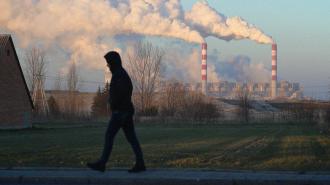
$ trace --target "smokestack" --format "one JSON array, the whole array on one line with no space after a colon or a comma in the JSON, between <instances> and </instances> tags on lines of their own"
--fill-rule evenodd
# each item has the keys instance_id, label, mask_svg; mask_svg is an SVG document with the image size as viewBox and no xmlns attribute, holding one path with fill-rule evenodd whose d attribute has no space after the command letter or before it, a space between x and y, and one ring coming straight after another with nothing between
<instances>
[{"instance_id":1,"label":"smokestack","mask_svg":"<svg viewBox=\"0 0 330 185\"><path fill-rule=\"evenodd\" d=\"M201 69L202 85L202 93L206 95L207 95L207 43L202 43L202 62Z\"/></svg>"},{"instance_id":2,"label":"smokestack","mask_svg":"<svg viewBox=\"0 0 330 185\"><path fill-rule=\"evenodd\" d=\"M278 44L274 43L272 45L272 74L271 91L271 96L273 99L277 97L277 45Z\"/></svg>"}]
</instances>

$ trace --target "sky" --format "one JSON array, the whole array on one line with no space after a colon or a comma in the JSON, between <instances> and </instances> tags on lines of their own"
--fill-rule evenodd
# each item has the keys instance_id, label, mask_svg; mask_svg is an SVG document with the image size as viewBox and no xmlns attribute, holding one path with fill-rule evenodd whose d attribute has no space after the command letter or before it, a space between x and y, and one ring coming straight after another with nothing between
<instances>
[{"instance_id":1,"label":"sky","mask_svg":"<svg viewBox=\"0 0 330 185\"><path fill-rule=\"evenodd\" d=\"M238 16L259 28L267 35L271 36L278 43L278 76L279 80L287 80L291 82L298 82L303 85L305 94L309 96L321 98L326 98L330 83L330 51L330 23L329 19L330 15L330 1L320 0L256 0L208 0L209 5L225 16L230 17ZM208 37L206 40L208 44L209 52L217 51L219 59L226 59L237 56L246 56L255 64L263 64L265 68L271 69L271 46L268 44L260 44L248 39L228 41L221 40L214 37ZM60 61L66 61L69 56L67 49L78 49L73 47L63 48L52 46L49 49L52 55L48 58L50 62L48 70L53 76L64 66ZM103 81L103 70L88 71L81 69L82 78L86 81ZM167 38L144 37L155 44L167 48L174 46L178 48L177 41ZM20 60L24 62L24 48L20 47L24 44L23 38L13 34L14 42L17 42L17 49L19 54ZM186 11L190 10L197 0L181 0L183 7ZM105 44L113 45L113 48L120 47L116 39L106 38ZM78 43L87 46L86 49L95 52L94 45L88 45L87 39L86 43ZM187 48L194 48L199 52L199 45L187 43ZM47 16L41 16L38 20L48 24ZM93 91L89 86L96 86L88 83L83 89ZM47 88L51 88L52 82L47 82ZM17 29L22 29L28 25L19 26L19 23ZM59 43L66 46L65 39ZM86 56L93 60L93 56ZM198 74L200 70L194 69ZM101 52L96 55L100 55L104 54ZM130 39L129 36L123 39ZM48 34L44 36L48 39ZM201 67L196 64L196 68ZM0 22L2 17L0 13ZM57 20L56 16L53 20ZM60 23L64 23L62 19ZM50 34L53 30L49 30Z\"/></svg>"},{"instance_id":2,"label":"sky","mask_svg":"<svg viewBox=\"0 0 330 185\"><path fill-rule=\"evenodd\" d=\"M303 83L305 94L316 97L324 97L329 89L330 81L330 20L330 1L318 0L312 1L308 0L254 0L207 0L211 6L227 16L238 16L242 17L250 23L255 24L276 41L278 45L278 78ZM225 55L232 55L243 54L249 56L255 62L261 62L269 66L271 65L270 56L270 46L257 44L251 41L245 40L227 42L216 39L208 38L209 48L216 48ZM193 5L195 1L182 1L185 8L189 9Z\"/></svg>"}]
</instances>

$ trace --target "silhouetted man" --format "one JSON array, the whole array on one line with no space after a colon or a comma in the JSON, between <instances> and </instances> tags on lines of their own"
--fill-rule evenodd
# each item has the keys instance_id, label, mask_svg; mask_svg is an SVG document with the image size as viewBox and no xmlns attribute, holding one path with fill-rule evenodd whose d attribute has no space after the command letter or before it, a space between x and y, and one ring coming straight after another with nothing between
<instances>
[{"instance_id":1,"label":"silhouetted man","mask_svg":"<svg viewBox=\"0 0 330 185\"><path fill-rule=\"evenodd\" d=\"M146 170L144 162L143 155L140 145L135 132L133 121L134 107L131 99L133 87L130 77L122 66L121 59L120 55L114 51L110 51L104 56L112 74L112 78L110 84L109 101L112 112L112 116L109 122L107 130L105 136L105 141L103 151L101 158L97 161L93 163L87 163L87 166L92 169L103 172L105 171L106 165L111 153L114 139L118 131L122 128L127 140L131 145L136 157L136 162L132 169L129 170L129 172L140 172Z\"/></svg>"}]
</instances>

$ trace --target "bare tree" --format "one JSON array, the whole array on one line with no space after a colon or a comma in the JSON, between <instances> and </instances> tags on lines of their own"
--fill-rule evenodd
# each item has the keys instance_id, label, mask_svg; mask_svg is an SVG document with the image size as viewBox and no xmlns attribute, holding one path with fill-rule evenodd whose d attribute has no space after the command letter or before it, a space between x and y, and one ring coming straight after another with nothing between
<instances>
[{"instance_id":1,"label":"bare tree","mask_svg":"<svg viewBox=\"0 0 330 185\"><path fill-rule=\"evenodd\" d=\"M75 62L72 62L69 67L68 73L66 79L67 83L67 87L68 95L66 103L67 104L66 109L67 107L67 114L70 116L77 116L79 111L79 105L80 101L78 95L79 76Z\"/></svg>"},{"instance_id":2,"label":"bare tree","mask_svg":"<svg viewBox=\"0 0 330 185\"><path fill-rule=\"evenodd\" d=\"M187 91L185 95L181 97L182 100L180 101L181 105L179 107L178 113L179 117L185 120L196 121L208 121L215 120L221 116L221 112L220 111L214 102L203 94L201 93L191 92Z\"/></svg>"},{"instance_id":3,"label":"bare tree","mask_svg":"<svg viewBox=\"0 0 330 185\"><path fill-rule=\"evenodd\" d=\"M238 109L238 115L244 122L248 123L250 119L250 109L251 93L248 89L244 88L243 88L237 93L238 97L238 102L239 100Z\"/></svg>"},{"instance_id":4,"label":"bare tree","mask_svg":"<svg viewBox=\"0 0 330 185\"><path fill-rule=\"evenodd\" d=\"M38 78L42 78L43 82L44 82L46 71L47 64L46 61L45 56L46 58L46 52L43 50L36 47L33 47L29 49L25 52L26 70L29 87L31 92L33 92L38 82Z\"/></svg>"},{"instance_id":5,"label":"bare tree","mask_svg":"<svg viewBox=\"0 0 330 185\"><path fill-rule=\"evenodd\" d=\"M54 97L55 96L50 96L47 101L49 106L49 110L50 116L54 118L58 118L60 115L60 109L58 103Z\"/></svg>"},{"instance_id":6,"label":"bare tree","mask_svg":"<svg viewBox=\"0 0 330 185\"><path fill-rule=\"evenodd\" d=\"M179 108L183 103L183 97L185 96L186 92L182 83L177 82L176 80L173 80L168 83L164 84L162 87L161 99L162 101L160 102L161 110L161 114L164 116L174 116L174 115L179 109Z\"/></svg>"},{"instance_id":7,"label":"bare tree","mask_svg":"<svg viewBox=\"0 0 330 185\"><path fill-rule=\"evenodd\" d=\"M155 46L148 42L144 43L140 42L134 45L133 49L128 51L126 57L128 61L128 65L127 68L129 72L133 82L134 87L134 91L137 96L137 105L140 111L144 112L152 107L156 92L157 85L160 78L161 64L164 54L164 52L159 47Z\"/></svg>"},{"instance_id":8,"label":"bare tree","mask_svg":"<svg viewBox=\"0 0 330 185\"><path fill-rule=\"evenodd\" d=\"M46 77L46 65L47 67L46 58L46 52L43 50L36 47L33 47L25 51L26 71L26 73L30 90L31 94L32 92L32 97L35 109L34 108L35 115L47 115L48 113L48 106L44 90L44 84Z\"/></svg>"},{"instance_id":9,"label":"bare tree","mask_svg":"<svg viewBox=\"0 0 330 185\"><path fill-rule=\"evenodd\" d=\"M79 77L78 74L77 68L75 63L74 62L70 64L67 76L67 87L68 91L73 92L78 90Z\"/></svg>"},{"instance_id":10,"label":"bare tree","mask_svg":"<svg viewBox=\"0 0 330 185\"><path fill-rule=\"evenodd\" d=\"M58 73L55 79L54 84L53 90L58 90L56 91L62 90L62 84L63 78L61 74L62 73Z\"/></svg>"}]
</instances>

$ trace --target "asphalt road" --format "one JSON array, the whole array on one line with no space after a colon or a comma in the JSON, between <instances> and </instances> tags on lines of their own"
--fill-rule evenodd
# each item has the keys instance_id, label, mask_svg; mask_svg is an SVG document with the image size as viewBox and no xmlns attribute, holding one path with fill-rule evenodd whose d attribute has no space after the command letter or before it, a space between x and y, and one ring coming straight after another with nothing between
<instances>
[{"instance_id":1,"label":"asphalt road","mask_svg":"<svg viewBox=\"0 0 330 185\"><path fill-rule=\"evenodd\" d=\"M17 168L15 169L0 169L0 184L40 185L38 184L46 185L50 184L73 185L78 184L82 185L86 184L105 184L128 185L138 184L145 185L180 185L182 184L197 185L201 184L206 185L248 185L304 185L330 185L330 172L315 172L303 173L303 174L295 172L277 172L273 171L265 172L241 171L211 171L187 169L188 170L166 169L153 169L137 174L129 174L126 170L122 169L109 170L104 173L92 171L87 169L49 168Z\"/></svg>"}]
</instances>

